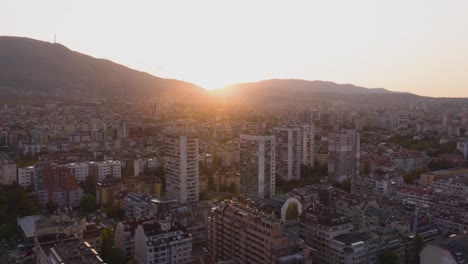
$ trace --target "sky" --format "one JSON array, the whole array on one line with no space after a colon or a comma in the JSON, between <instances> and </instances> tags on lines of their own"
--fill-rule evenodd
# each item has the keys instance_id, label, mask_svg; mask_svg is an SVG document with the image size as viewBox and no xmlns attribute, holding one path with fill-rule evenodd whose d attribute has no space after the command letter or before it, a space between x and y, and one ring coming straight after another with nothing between
<instances>
[{"instance_id":1,"label":"sky","mask_svg":"<svg viewBox=\"0 0 468 264\"><path fill-rule=\"evenodd\" d=\"M121 64L159 76L189 81L209 90L234 83L276 78L292 78L350 83L360 86L410 92L422 95L441 97L468 97L468 14L468 0L312 0L303 1L221 0L168 0L164 1L152 0L119 1L93 0L68 1L58 0L1 0L0 17L0 35L20 36L53 42L55 34L58 42L72 49L95 57L109 59Z\"/></svg>"}]
</instances>

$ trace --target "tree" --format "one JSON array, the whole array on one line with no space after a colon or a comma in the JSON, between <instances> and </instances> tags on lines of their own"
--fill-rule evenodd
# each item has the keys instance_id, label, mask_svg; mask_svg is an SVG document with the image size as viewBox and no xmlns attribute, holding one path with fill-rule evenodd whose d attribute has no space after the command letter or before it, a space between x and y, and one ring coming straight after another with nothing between
<instances>
[{"instance_id":1,"label":"tree","mask_svg":"<svg viewBox=\"0 0 468 264\"><path fill-rule=\"evenodd\" d=\"M110 261L112 254L113 240L113 236L112 229L108 228L106 228L102 230L101 235L102 242L101 245L101 255L104 261L110 263Z\"/></svg>"},{"instance_id":2,"label":"tree","mask_svg":"<svg viewBox=\"0 0 468 264\"><path fill-rule=\"evenodd\" d=\"M108 261L109 264L126 264L125 259L125 254L124 256L123 252L118 249L114 249L113 248L112 253Z\"/></svg>"},{"instance_id":3,"label":"tree","mask_svg":"<svg viewBox=\"0 0 468 264\"><path fill-rule=\"evenodd\" d=\"M389 250L385 250L381 255L380 258L382 264L395 264L399 263L399 261L398 257L395 252Z\"/></svg>"},{"instance_id":4,"label":"tree","mask_svg":"<svg viewBox=\"0 0 468 264\"><path fill-rule=\"evenodd\" d=\"M86 180L79 183L80 188L82 188L84 193L86 194L87 193L94 195L96 194L96 180L95 176L91 175L89 175L86 179Z\"/></svg>"},{"instance_id":5,"label":"tree","mask_svg":"<svg viewBox=\"0 0 468 264\"><path fill-rule=\"evenodd\" d=\"M341 189L349 193L351 192L351 179L347 179L340 183L338 182L333 183L333 186Z\"/></svg>"},{"instance_id":6,"label":"tree","mask_svg":"<svg viewBox=\"0 0 468 264\"><path fill-rule=\"evenodd\" d=\"M112 218L116 220L120 220L123 219L124 213L124 211L119 207L118 206L111 203L110 203L105 210L107 217Z\"/></svg>"},{"instance_id":7,"label":"tree","mask_svg":"<svg viewBox=\"0 0 468 264\"><path fill-rule=\"evenodd\" d=\"M46 209L49 214L50 214L54 213L57 209L57 205L56 204L52 202L48 202L46 205Z\"/></svg>"},{"instance_id":8,"label":"tree","mask_svg":"<svg viewBox=\"0 0 468 264\"><path fill-rule=\"evenodd\" d=\"M363 171L364 175L367 175L371 173L371 164L367 162L365 162Z\"/></svg>"},{"instance_id":9,"label":"tree","mask_svg":"<svg viewBox=\"0 0 468 264\"><path fill-rule=\"evenodd\" d=\"M416 253L417 263L420 263L420 258L419 254L423 248L424 247L424 243L423 238L421 235L417 235L416 240L416 246L415 244L416 248Z\"/></svg>"},{"instance_id":10,"label":"tree","mask_svg":"<svg viewBox=\"0 0 468 264\"><path fill-rule=\"evenodd\" d=\"M96 208L96 200L94 196L88 193L87 192L80 200L80 209L85 212L90 212L95 210Z\"/></svg>"},{"instance_id":11,"label":"tree","mask_svg":"<svg viewBox=\"0 0 468 264\"><path fill-rule=\"evenodd\" d=\"M199 195L199 200L207 200L211 199L211 198L208 192L200 192Z\"/></svg>"},{"instance_id":12,"label":"tree","mask_svg":"<svg viewBox=\"0 0 468 264\"><path fill-rule=\"evenodd\" d=\"M297 220L299 217L298 204L294 202L293 202L289 204L286 210L286 220Z\"/></svg>"}]
</instances>

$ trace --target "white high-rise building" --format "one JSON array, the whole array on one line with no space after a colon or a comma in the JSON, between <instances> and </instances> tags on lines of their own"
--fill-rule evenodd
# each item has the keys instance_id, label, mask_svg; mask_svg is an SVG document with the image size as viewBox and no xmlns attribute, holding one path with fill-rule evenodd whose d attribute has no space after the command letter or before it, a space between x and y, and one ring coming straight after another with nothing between
<instances>
[{"instance_id":1,"label":"white high-rise building","mask_svg":"<svg viewBox=\"0 0 468 264\"><path fill-rule=\"evenodd\" d=\"M279 127L274 129L276 140L276 172L278 176L282 179L287 181L294 180L299 180L301 173L301 167L303 150L302 135L302 129L298 127Z\"/></svg>"},{"instance_id":2,"label":"white high-rise building","mask_svg":"<svg viewBox=\"0 0 468 264\"><path fill-rule=\"evenodd\" d=\"M20 187L26 188L31 187L34 181L35 175L36 175L36 171L35 166L30 166L26 167L20 168L18 170L18 183Z\"/></svg>"},{"instance_id":3,"label":"white high-rise building","mask_svg":"<svg viewBox=\"0 0 468 264\"><path fill-rule=\"evenodd\" d=\"M91 175L95 177L96 181L102 181L107 177L117 178L121 178L121 162L119 161L107 160L109 161L95 162L89 162L88 165L89 175Z\"/></svg>"},{"instance_id":4,"label":"white high-rise building","mask_svg":"<svg viewBox=\"0 0 468 264\"><path fill-rule=\"evenodd\" d=\"M178 199L180 204L195 202L199 201L199 165L198 161L199 151L199 139L184 133L167 133L165 140L165 162L166 188L167 196L171 198Z\"/></svg>"},{"instance_id":5,"label":"white high-rise building","mask_svg":"<svg viewBox=\"0 0 468 264\"><path fill-rule=\"evenodd\" d=\"M80 182L85 181L89 174L89 172L88 163L68 163L70 164L61 165L64 167L69 168L75 177L78 182Z\"/></svg>"},{"instance_id":6,"label":"white high-rise building","mask_svg":"<svg viewBox=\"0 0 468 264\"><path fill-rule=\"evenodd\" d=\"M330 182L334 182L336 181L340 182L359 175L360 144L360 134L355 130L343 130L340 132L330 132L328 138L328 149L329 153L328 164L328 177Z\"/></svg>"},{"instance_id":7,"label":"white high-rise building","mask_svg":"<svg viewBox=\"0 0 468 264\"><path fill-rule=\"evenodd\" d=\"M261 136L242 134L240 136L240 181L239 192L244 195L262 198L269 198L275 194L275 175L276 171L275 164L276 153L275 148L275 135Z\"/></svg>"},{"instance_id":8,"label":"white high-rise building","mask_svg":"<svg viewBox=\"0 0 468 264\"><path fill-rule=\"evenodd\" d=\"M129 136L129 130L127 122L123 121L121 121L117 123L117 139L121 139L128 138Z\"/></svg>"}]
</instances>

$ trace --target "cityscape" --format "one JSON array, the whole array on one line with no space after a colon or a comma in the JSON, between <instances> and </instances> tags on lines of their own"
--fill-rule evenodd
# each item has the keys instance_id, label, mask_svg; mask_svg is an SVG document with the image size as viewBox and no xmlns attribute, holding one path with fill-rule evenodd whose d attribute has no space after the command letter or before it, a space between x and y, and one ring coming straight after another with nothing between
<instances>
[{"instance_id":1,"label":"cityscape","mask_svg":"<svg viewBox=\"0 0 468 264\"><path fill-rule=\"evenodd\" d=\"M0 32L0 264L156 264L160 263L193 264L405 264L468 263L468 83L447 81L447 88L394 89L390 82L375 76L354 85L336 79L324 82L308 75L291 78L280 74L267 78L252 69L264 67L274 73L267 64L243 61L259 78L240 78L235 82L223 77L226 66L219 63L220 72L213 72L212 88L196 84L196 79L161 75L133 64L107 58L96 50L82 52L73 48L82 45L67 36L50 39L23 34L22 24L13 20L12 31ZM19 18L23 5L12 1L8 6L14 18ZM414 73L415 79L448 78L443 71L422 76ZM120 51L138 54L146 45L136 43ZM289 66L280 56L297 53L284 49L271 62ZM210 2L215 10L229 16L234 8L230 2L227 9ZM262 10L269 5L251 6L239 3L236 10ZM159 12L173 9L168 5L158 2ZM108 13L109 23L122 23ZM55 7L56 3L45 3L40 8ZM247 30L241 22L233 28ZM192 38L186 45L200 45ZM260 37L248 41L263 43ZM427 8L436 8L438 4L430 3ZM454 21L460 14L453 9ZM273 22L268 15L264 14L265 21ZM220 26L227 22L218 16ZM203 76L203 69L192 70ZM230 47L234 54L237 42ZM202 3L195 10L205 9ZM109 52L119 49L109 46ZM176 37L169 43L176 45Z\"/></svg>"}]
</instances>

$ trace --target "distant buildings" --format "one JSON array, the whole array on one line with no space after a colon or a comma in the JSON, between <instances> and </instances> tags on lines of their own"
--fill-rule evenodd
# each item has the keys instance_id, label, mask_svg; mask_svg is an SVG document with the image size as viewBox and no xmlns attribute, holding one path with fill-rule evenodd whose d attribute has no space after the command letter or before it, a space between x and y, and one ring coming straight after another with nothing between
<instances>
[{"instance_id":1,"label":"distant buildings","mask_svg":"<svg viewBox=\"0 0 468 264\"><path fill-rule=\"evenodd\" d=\"M276 172L275 167L275 156L275 136L257 136L244 134L240 134L240 181L239 192L244 195L262 198L268 198L275 193L275 176Z\"/></svg>"},{"instance_id":2,"label":"distant buildings","mask_svg":"<svg viewBox=\"0 0 468 264\"><path fill-rule=\"evenodd\" d=\"M88 163L89 171L89 175L95 177L96 182L97 181L102 181L108 177L113 178L121 178L121 162L119 161L107 160L109 161L105 161L95 162L93 161Z\"/></svg>"},{"instance_id":3,"label":"distant buildings","mask_svg":"<svg viewBox=\"0 0 468 264\"><path fill-rule=\"evenodd\" d=\"M0 152L0 185L11 185L15 182L17 182L17 170L16 163L12 160L10 159L6 153Z\"/></svg>"},{"instance_id":4,"label":"distant buildings","mask_svg":"<svg viewBox=\"0 0 468 264\"><path fill-rule=\"evenodd\" d=\"M199 200L199 140L187 133L167 133L164 146L165 152L165 166L164 166L166 178L166 191L168 197L178 199L180 204L196 202Z\"/></svg>"},{"instance_id":5,"label":"distant buildings","mask_svg":"<svg viewBox=\"0 0 468 264\"><path fill-rule=\"evenodd\" d=\"M302 164L310 167L314 167L314 158L315 160L314 154L314 150L315 146L314 142L315 130L314 125L310 124L312 125L305 125L301 127L302 131Z\"/></svg>"},{"instance_id":6,"label":"distant buildings","mask_svg":"<svg viewBox=\"0 0 468 264\"><path fill-rule=\"evenodd\" d=\"M171 210L175 209L178 205L178 201L175 199L171 199L155 197L144 193L138 192L129 192L124 199L124 208L125 216L130 219L141 219L153 217L159 217L161 218L169 216Z\"/></svg>"},{"instance_id":7,"label":"distant buildings","mask_svg":"<svg viewBox=\"0 0 468 264\"><path fill-rule=\"evenodd\" d=\"M26 188L31 188L38 196L39 203L44 207L49 203L55 204L56 206L63 207L78 207L80 199L83 195L83 191L79 186L77 181L71 170L71 169L57 165L57 164L45 162L46 163L39 163L34 166L27 167L18 169L19 173L18 182L21 187Z\"/></svg>"},{"instance_id":8,"label":"distant buildings","mask_svg":"<svg viewBox=\"0 0 468 264\"><path fill-rule=\"evenodd\" d=\"M255 208L250 207L245 204L231 200L227 200L219 204L213 208L210 214L208 225L209 249L210 253L216 261L224 261L235 260L241 263L312 263L311 256L311 250L303 244L303 241L286 235L283 232L284 227L281 220L276 218L270 214L267 214Z\"/></svg>"},{"instance_id":9,"label":"distant buildings","mask_svg":"<svg viewBox=\"0 0 468 264\"><path fill-rule=\"evenodd\" d=\"M360 134L355 130L343 130L340 132L330 132L328 136L328 149L329 153L328 166L328 174L329 182L340 182L353 177L359 175L360 142Z\"/></svg>"},{"instance_id":10,"label":"distant buildings","mask_svg":"<svg viewBox=\"0 0 468 264\"><path fill-rule=\"evenodd\" d=\"M138 176L141 174L148 173L155 170L160 167L162 165L160 161L156 158L142 158L138 159L134 159L134 176Z\"/></svg>"},{"instance_id":11,"label":"distant buildings","mask_svg":"<svg viewBox=\"0 0 468 264\"><path fill-rule=\"evenodd\" d=\"M72 173L75 177L78 182L81 182L86 180L86 179L89 175L89 170L88 163L70 163L68 164L62 165L62 166L70 169Z\"/></svg>"},{"instance_id":12,"label":"distant buildings","mask_svg":"<svg viewBox=\"0 0 468 264\"><path fill-rule=\"evenodd\" d=\"M301 128L297 127L294 128L290 127L278 127L274 128L274 132L276 141L276 152L275 150L276 158L276 174L282 179L287 181L294 180L299 180L301 175L301 165L303 161L302 157L303 153L303 139L302 132Z\"/></svg>"},{"instance_id":13,"label":"distant buildings","mask_svg":"<svg viewBox=\"0 0 468 264\"><path fill-rule=\"evenodd\" d=\"M129 137L129 128L127 122L123 121L119 121L117 124L116 135L118 140L119 139L124 139Z\"/></svg>"}]
</instances>

